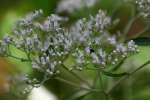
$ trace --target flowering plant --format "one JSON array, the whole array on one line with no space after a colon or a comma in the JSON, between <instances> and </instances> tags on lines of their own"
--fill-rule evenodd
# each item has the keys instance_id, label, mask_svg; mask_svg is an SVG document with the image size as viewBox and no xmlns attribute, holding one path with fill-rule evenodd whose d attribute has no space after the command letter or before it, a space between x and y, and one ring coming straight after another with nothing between
<instances>
[{"instance_id":1,"label":"flowering plant","mask_svg":"<svg viewBox=\"0 0 150 100\"><path fill-rule=\"evenodd\" d=\"M21 61L22 62L30 62L33 69L42 73L43 79L39 80L36 78L31 79L27 77L25 80L27 82L28 86L24 89L23 93L29 93L34 87L38 87L42 85L49 79L55 79L63 82L72 86L86 91L86 94L90 92L96 92L104 94L109 100L109 94L118 84L142 68L146 65L150 63L150 60L133 71L129 72L125 72L123 71L119 73L114 73L113 71L119 68L128 57L133 55L139 52L138 46L136 44L133 40L125 41L123 36L121 32L117 32L116 34L111 34L110 28L114 25L111 17L107 15L105 11L101 10L94 16L89 16L89 18L84 18L80 19L74 24L68 28L63 25L69 18L62 17L55 14L50 15L46 18L43 17L43 10L37 10L30 13L23 18L19 20L13 30L11 35L6 35L0 42L0 55L3 57L10 57ZM115 83L112 87L107 90L106 91L103 85L102 74L111 77L120 77L120 80ZM141 0L136 2L139 7L139 10L144 17L149 17L149 6L145 7L149 2L149 0L145 1ZM73 75L80 80L82 84L76 84L66 79L63 78L58 74L63 73L61 69L64 69ZM92 82L87 79L82 77L78 75L78 72L86 71L91 70L98 74L93 78ZM26 57L22 58L14 55L9 48L13 47L26 54ZM98 81L99 79L100 90L96 85Z\"/></svg>"}]
</instances>

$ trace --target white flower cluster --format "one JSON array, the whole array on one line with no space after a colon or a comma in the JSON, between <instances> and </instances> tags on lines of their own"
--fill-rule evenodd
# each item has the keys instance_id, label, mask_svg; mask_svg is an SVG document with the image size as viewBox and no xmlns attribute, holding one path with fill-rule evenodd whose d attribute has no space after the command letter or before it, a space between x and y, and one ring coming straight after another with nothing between
<instances>
[{"instance_id":1,"label":"white flower cluster","mask_svg":"<svg viewBox=\"0 0 150 100\"><path fill-rule=\"evenodd\" d=\"M150 17L150 0L136 0L136 4L138 5L138 8L142 16L146 17Z\"/></svg>"},{"instance_id":2,"label":"white flower cluster","mask_svg":"<svg viewBox=\"0 0 150 100\"><path fill-rule=\"evenodd\" d=\"M66 18L60 17L54 14L50 15L52 16L47 17L45 21L43 21L40 19L42 16L42 10L39 10L29 14L17 22L15 29L14 27L13 35L11 36L6 35L0 43L0 54L6 56L10 56L19 59L19 57L14 57L14 54L13 56L8 52L9 50L9 45L11 45L22 51L26 53L28 57L28 60L32 62L33 68L38 70L42 72L48 72L50 76L51 75L60 72L55 69L55 67L60 65L65 57L69 52L73 42L72 43L72 38L70 34L64 29L66 28L61 28L60 22L65 21L66 21Z\"/></svg>"},{"instance_id":3,"label":"white flower cluster","mask_svg":"<svg viewBox=\"0 0 150 100\"><path fill-rule=\"evenodd\" d=\"M97 0L61 0L59 4L58 3L57 12L61 12L66 11L69 13L70 13L76 10L80 9L84 7L90 7L94 5L95 3L96 5Z\"/></svg>"},{"instance_id":4,"label":"white flower cluster","mask_svg":"<svg viewBox=\"0 0 150 100\"><path fill-rule=\"evenodd\" d=\"M108 29L111 24L111 18L107 16L105 12L101 10L99 10L99 12L95 15L97 16L90 16L89 20L84 18L76 22L75 25L71 27L71 33L73 37L73 40L76 41L76 45L79 45L74 47L76 47L76 48L73 54L72 53L73 57L75 57L77 65L76 69L82 70L87 64L91 64L91 63L97 66L101 66L103 68L107 66L112 64L114 65L118 63L123 59L129 55L134 53L139 52L139 51L136 44L135 44L133 40L129 41L126 45L126 43L121 43L116 35L110 35L110 32L109 34ZM79 67L80 65L80 69Z\"/></svg>"},{"instance_id":5,"label":"white flower cluster","mask_svg":"<svg viewBox=\"0 0 150 100\"><path fill-rule=\"evenodd\" d=\"M20 21L17 24L13 32L13 35L9 36L5 36L3 40L0 43L0 55L10 56L19 59L19 58L14 56L12 52L10 55L9 49L9 45L11 45L22 51L26 52L28 59L24 61L32 61L32 68L51 76L60 73L59 68L65 65L64 63L68 56L72 56L74 65L73 68L81 70L89 64L93 64L95 66L100 68L104 68L109 65L118 63L124 58L131 54L138 52L137 46L132 39L127 43L118 42L120 41L116 35L110 35L108 29L111 24L111 17L107 16L105 12L101 10L94 16L92 16L88 19L83 18L76 23L70 28L64 28L61 22L67 19L53 14L48 17L44 21L39 18L41 18L42 10L40 10L30 14Z\"/></svg>"}]
</instances>

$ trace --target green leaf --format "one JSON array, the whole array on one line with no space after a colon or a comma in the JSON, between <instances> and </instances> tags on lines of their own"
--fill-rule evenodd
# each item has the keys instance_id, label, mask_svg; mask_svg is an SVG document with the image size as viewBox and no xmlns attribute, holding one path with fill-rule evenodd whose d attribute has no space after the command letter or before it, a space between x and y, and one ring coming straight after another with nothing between
<instances>
[{"instance_id":1,"label":"green leaf","mask_svg":"<svg viewBox=\"0 0 150 100\"><path fill-rule=\"evenodd\" d=\"M119 73L113 73L105 71L102 71L103 74L107 76L114 77L121 77L127 75L129 74L127 72Z\"/></svg>"}]
</instances>

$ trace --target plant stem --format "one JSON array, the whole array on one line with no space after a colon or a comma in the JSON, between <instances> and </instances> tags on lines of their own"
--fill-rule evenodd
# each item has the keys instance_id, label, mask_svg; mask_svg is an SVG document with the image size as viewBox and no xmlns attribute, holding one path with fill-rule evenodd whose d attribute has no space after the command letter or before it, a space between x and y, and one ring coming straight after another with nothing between
<instances>
[{"instance_id":1,"label":"plant stem","mask_svg":"<svg viewBox=\"0 0 150 100\"><path fill-rule=\"evenodd\" d=\"M98 70L99 80L102 90L104 91L104 89L102 77L101 75L102 75L100 70Z\"/></svg>"},{"instance_id":2,"label":"plant stem","mask_svg":"<svg viewBox=\"0 0 150 100\"><path fill-rule=\"evenodd\" d=\"M90 87L92 87L91 84L90 84L85 80L74 72L73 71L69 71L67 67L64 65L62 65L64 69L65 69L69 72L75 77L85 83Z\"/></svg>"},{"instance_id":3,"label":"plant stem","mask_svg":"<svg viewBox=\"0 0 150 100\"><path fill-rule=\"evenodd\" d=\"M150 64L150 60L148 61L133 71L129 74L130 76L134 74L141 69L147 65Z\"/></svg>"},{"instance_id":4,"label":"plant stem","mask_svg":"<svg viewBox=\"0 0 150 100\"><path fill-rule=\"evenodd\" d=\"M56 77L53 79L55 79L59 81L63 82L74 87L85 90L93 92L102 92L100 90L88 88L81 86L79 86L79 85L67 80L60 77Z\"/></svg>"},{"instance_id":5,"label":"plant stem","mask_svg":"<svg viewBox=\"0 0 150 100\"><path fill-rule=\"evenodd\" d=\"M147 62L143 64L139 67L133 71L121 78L113 85L111 89L108 90L107 94L111 93L111 91L114 91L112 90L122 82L127 79L128 79L128 77L132 76L134 74L138 71L143 68L147 65L150 64L150 60L148 61Z\"/></svg>"},{"instance_id":6,"label":"plant stem","mask_svg":"<svg viewBox=\"0 0 150 100\"><path fill-rule=\"evenodd\" d=\"M94 77L93 84L93 88L96 88L96 85L98 84L96 84L99 77L99 75L96 69L95 73L96 71L95 79Z\"/></svg>"},{"instance_id":7,"label":"plant stem","mask_svg":"<svg viewBox=\"0 0 150 100\"><path fill-rule=\"evenodd\" d=\"M100 86L106 99L106 100L110 100L109 97L109 95L105 92L103 83L102 76L100 69L98 70L99 80Z\"/></svg>"}]
</instances>

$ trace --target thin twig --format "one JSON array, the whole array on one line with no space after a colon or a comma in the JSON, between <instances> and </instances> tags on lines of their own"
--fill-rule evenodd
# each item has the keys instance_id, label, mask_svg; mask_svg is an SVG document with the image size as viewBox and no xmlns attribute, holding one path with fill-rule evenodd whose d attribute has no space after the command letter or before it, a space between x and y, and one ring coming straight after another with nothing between
<instances>
[{"instance_id":1,"label":"thin twig","mask_svg":"<svg viewBox=\"0 0 150 100\"><path fill-rule=\"evenodd\" d=\"M55 79L59 81L63 82L74 87L85 90L93 92L101 92L101 90L94 89L88 88L81 86L78 84L76 84L72 82L67 80L60 77L56 77L53 79Z\"/></svg>"},{"instance_id":2,"label":"thin twig","mask_svg":"<svg viewBox=\"0 0 150 100\"><path fill-rule=\"evenodd\" d=\"M141 69L145 67L146 65L150 64L150 60L148 61L133 71L121 78L113 85L111 89L108 90L107 94L108 94L112 91L114 91L112 90L122 82L127 79L127 78L131 76Z\"/></svg>"},{"instance_id":3,"label":"thin twig","mask_svg":"<svg viewBox=\"0 0 150 100\"><path fill-rule=\"evenodd\" d=\"M78 79L85 83L90 87L92 87L91 84L90 84L85 80L74 72L73 71L69 71L67 67L64 65L62 65L64 69L65 69Z\"/></svg>"},{"instance_id":4,"label":"thin twig","mask_svg":"<svg viewBox=\"0 0 150 100\"><path fill-rule=\"evenodd\" d=\"M98 71L99 78L99 82L101 86L102 91L105 96L107 100L109 100L108 94L105 92L103 83L102 76L100 69Z\"/></svg>"},{"instance_id":5,"label":"thin twig","mask_svg":"<svg viewBox=\"0 0 150 100\"><path fill-rule=\"evenodd\" d=\"M104 89L102 77L101 75L102 75L100 70L98 70L99 80L102 90L104 91Z\"/></svg>"},{"instance_id":6,"label":"thin twig","mask_svg":"<svg viewBox=\"0 0 150 100\"><path fill-rule=\"evenodd\" d=\"M93 88L96 88L96 85L98 84L96 84L99 77L97 70L96 73L94 80L93 78Z\"/></svg>"}]
</instances>

